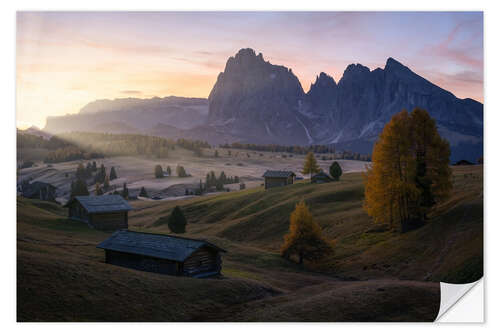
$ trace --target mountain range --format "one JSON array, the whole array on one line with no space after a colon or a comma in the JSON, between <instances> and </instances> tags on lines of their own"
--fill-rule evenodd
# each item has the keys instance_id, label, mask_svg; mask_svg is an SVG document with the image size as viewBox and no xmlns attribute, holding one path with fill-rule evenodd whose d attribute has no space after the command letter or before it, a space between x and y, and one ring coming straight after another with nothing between
<instances>
[{"instance_id":1,"label":"mountain range","mask_svg":"<svg viewBox=\"0 0 500 333\"><path fill-rule=\"evenodd\" d=\"M144 99L131 98L93 101L82 108L78 114L47 118L47 124L44 130L53 133L69 131L102 131L120 133L144 133L174 138L202 139L214 144L235 142L272 143L287 145L334 144L340 149L348 149L362 153L370 153L376 138L392 115L404 109L410 111L416 107L425 108L436 121L440 134L449 141L452 149L452 160L466 159L474 160L483 155L483 104L469 98L461 99L423 78L393 58L388 58L385 67L372 70L360 64L349 64L338 83L326 73L320 73L306 94L292 69L270 63L252 49L241 49L235 56L228 59L224 71L219 74L208 99L175 97Z\"/></svg>"}]
</instances>

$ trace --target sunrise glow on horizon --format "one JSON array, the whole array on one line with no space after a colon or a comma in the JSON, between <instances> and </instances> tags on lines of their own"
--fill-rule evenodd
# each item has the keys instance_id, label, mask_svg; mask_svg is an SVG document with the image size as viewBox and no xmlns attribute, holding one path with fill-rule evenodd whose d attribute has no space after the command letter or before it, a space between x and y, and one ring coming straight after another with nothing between
<instances>
[{"instance_id":1,"label":"sunrise glow on horizon","mask_svg":"<svg viewBox=\"0 0 500 333\"><path fill-rule=\"evenodd\" d=\"M97 99L108 99L129 97L146 98L157 96L207 97L229 57L234 55L242 48L252 48L269 62L291 68L307 93L319 72L326 72L338 82L347 66L352 63L360 63L372 69L384 66L388 57L394 58L428 80L462 98L473 98L483 103L483 14L460 12L361 12L357 13L337 12L20 12L17 16L17 127L24 128L34 125L44 128L46 117L78 112L84 105Z\"/></svg>"}]
</instances>

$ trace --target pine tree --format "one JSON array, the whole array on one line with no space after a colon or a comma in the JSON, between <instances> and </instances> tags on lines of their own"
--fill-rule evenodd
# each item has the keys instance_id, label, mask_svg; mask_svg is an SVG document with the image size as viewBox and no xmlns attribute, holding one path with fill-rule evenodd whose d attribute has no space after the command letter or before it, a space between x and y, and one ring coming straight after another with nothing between
<instances>
[{"instance_id":1,"label":"pine tree","mask_svg":"<svg viewBox=\"0 0 500 333\"><path fill-rule=\"evenodd\" d=\"M187 221L182 211L179 206L175 206L175 207L172 212L168 219L168 226L171 232L178 233L184 233L186 228Z\"/></svg>"},{"instance_id":2,"label":"pine tree","mask_svg":"<svg viewBox=\"0 0 500 333\"><path fill-rule=\"evenodd\" d=\"M93 161L92 164L92 172L96 172L97 170L97 166L96 161Z\"/></svg>"},{"instance_id":3,"label":"pine tree","mask_svg":"<svg viewBox=\"0 0 500 333\"><path fill-rule=\"evenodd\" d=\"M313 152L309 152L306 156L302 172L304 174L309 174L312 182L312 174L320 171L320 169L318 165Z\"/></svg>"},{"instance_id":4,"label":"pine tree","mask_svg":"<svg viewBox=\"0 0 500 333\"><path fill-rule=\"evenodd\" d=\"M313 219L312 215L304 201L300 201L296 206L290 217L290 226L289 233L284 236L284 243L281 248L281 255L287 259L290 259L290 257L296 255L300 264L303 264L304 259L310 261L316 261L333 253L333 243L322 236L321 227Z\"/></svg>"},{"instance_id":5,"label":"pine tree","mask_svg":"<svg viewBox=\"0 0 500 333\"><path fill-rule=\"evenodd\" d=\"M111 180L117 179L118 178L117 175L116 171L114 167L115 166L112 166L110 171L109 178Z\"/></svg>"},{"instance_id":6,"label":"pine tree","mask_svg":"<svg viewBox=\"0 0 500 333\"><path fill-rule=\"evenodd\" d=\"M99 172L99 176L98 180L100 183L104 182L104 181L106 174L106 169L104 165L105 164L101 164L100 170Z\"/></svg>"},{"instance_id":7,"label":"pine tree","mask_svg":"<svg viewBox=\"0 0 500 333\"><path fill-rule=\"evenodd\" d=\"M163 178L164 175L161 165L156 165L154 170L155 178Z\"/></svg>"},{"instance_id":8,"label":"pine tree","mask_svg":"<svg viewBox=\"0 0 500 333\"><path fill-rule=\"evenodd\" d=\"M86 180L78 179L76 181L72 183L71 188L71 192L70 197L73 198L76 196L88 196L89 194L86 182L84 181Z\"/></svg>"},{"instance_id":9,"label":"pine tree","mask_svg":"<svg viewBox=\"0 0 500 333\"><path fill-rule=\"evenodd\" d=\"M211 184L211 180L210 175L211 174L207 173L205 183L205 190L206 190L212 186Z\"/></svg>"},{"instance_id":10,"label":"pine tree","mask_svg":"<svg viewBox=\"0 0 500 333\"><path fill-rule=\"evenodd\" d=\"M372 165L365 175L365 193L364 210L373 218L376 223L388 223L391 228L400 225L402 233L422 223L431 207L437 202L447 197L451 189L451 170L449 166L449 144L439 136L435 123L425 110L416 109L410 114L405 110L393 116L380 135L374 147L372 155Z\"/></svg>"},{"instance_id":11,"label":"pine tree","mask_svg":"<svg viewBox=\"0 0 500 333\"><path fill-rule=\"evenodd\" d=\"M97 172L94 178L95 183L96 182L103 183L106 177L106 169L103 164L102 164L100 168Z\"/></svg>"},{"instance_id":12,"label":"pine tree","mask_svg":"<svg viewBox=\"0 0 500 333\"><path fill-rule=\"evenodd\" d=\"M106 174L106 177L105 177L103 185L104 191L108 191L110 186L109 182L109 178Z\"/></svg>"},{"instance_id":13,"label":"pine tree","mask_svg":"<svg viewBox=\"0 0 500 333\"><path fill-rule=\"evenodd\" d=\"M103 193L100 183L96 183L95 186L95 191L96 195L103 195Z\"/></svg>"},{"instance_id":14,"label":"pine tree","mask_svg":"<svg viewBox=\"0 0 500 333\"><path fill-rule=\"evenodd\" d=\"M92 173L92 165L89 161L86 166L86 178L91 177Z\"/></svg>"},{"instance_id":15,"label":"pine tree","mask_svg":"<svg viewBox=\"0 0 500 333\"><path fill-rule=\"evenodd\" d=\"M329 169L330 174L333 179L337 181L338 181L340 177L342 174L342 170L338 162L336 161L334 161L331 165Z\"/></svg>"},{"instance_id":16,"label":"pine tree","mask_svg":"<svg viewBox=\"0 0 500 333\"><path fill-rule=\"evenodd\" d=\"M224 172L225 171L221 171L219 178L219 182L222 184L226 184L227 182L227 178Z\"/></svg>"},{"instance_id":17,"label":"pine tree","mask_svg":"<svg viewBox=\"0 0 500 333\"><path fill-rule=\"evenodd\" d=\"M81 162L77 167L76 174L75 174L77 179L84 180L88 177L87 176L86 170L83 164Z\"/></svg>"},{"instance_id":18,"label":"pine tree","mask_svg":"<svg viewBox=\"0 0 500 333\"><path fill-rule=\"evenodd\" d=\"M210 171L210 182L211 186L215 186L217 182L217 179L214 171Z\"/></svg>"},{"instance_id":19,"label":"pine tree","mask_svg":"<svg viewBox=\"0 0 500 333\"><path fill-rule=\"evenodd\" d=\"M123 187L122 192L121 194L123 198L128 199L129 193L126 183L123 183Z\"/></svg>"},{"instance_id":20,"label":"pine tree","mask_svg":"<svg viewBox=\"0 0 500 333\"><path fill-rule=\"evenodd\" d=\"M139 196L148 198L149 197L147 192L145 188L143 187L142 186L139 194Z\"/></svg>"}]
</instances>

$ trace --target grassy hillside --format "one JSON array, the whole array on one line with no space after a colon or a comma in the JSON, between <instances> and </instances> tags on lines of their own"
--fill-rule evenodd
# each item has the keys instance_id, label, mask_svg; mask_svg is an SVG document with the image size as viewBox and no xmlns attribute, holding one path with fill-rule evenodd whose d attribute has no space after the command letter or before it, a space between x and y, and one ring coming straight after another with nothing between
<instances>
[{"instance_id":1,"label":"grassy hillside","mask_svg":"<svg viewBox=\"0 0 500 333\"><path fill-rule=\"evenodd\" d=\"M18 320L23 321L181 321L195 320L198 313L217 311L229 306L279 293L265 284L243 279L216 279L206 280L187 278L179 278L142 272L105 264L103 251L96 249L96 244L110 235L90 229L84 224L70 221L64 218L65 210L54 204L34 200L18 199L17 281L18 311Z\"/></svg>"},{"instance_id":2,"label":"grassy hillside","mask_svg":"<svg viewBox=\"0 0 500 333\"><path fill-rule=\"evenodd\" d=\"M341 181L324 184L311 184L305 181L286 187L267 190L260 188L210 197L163 203L135 203L136 210L131 214L131 227L152 229L157 232L168 232L168 226L158 221L158 217L167 216L175 205L181 206L189 222L187 230L189 235L216 239L225 244L243 244L257 248L276 256L289 225L289 216L298 200L304 199L327 236L336 240L336 254L317 269L337 277L362 280L389 276L405 279L444 281L452 283L463 283L475 281L482 276L483 208L483 172L481 166L453 167L454 190L451 197L435 209L426 225L420 229L403 234L389 230L382 225L375 225L362 209L364 190L361 173L344 174Z\"/></svg>"},{"instance_id":3,"label":"grassy hillside","mask_svg":"<svg viewBox=\"0 0 500 333\"><path fill-rule=\"evenodd\" d=\"M261 188L172 202L133 202L134 210L129 217L130 229L168 233L168 228L160 218L168 215L175 205L180 205L188 218L187 236L209 239L229 251L223 257L223 278L202 280L146 273L105 264L103 252L94 247L110 234L90 229L84 224L68 221L65 216L66 210L55 204L19 198L17 228L18 320L25 321L229 321L429 321L434 319L439 309L439 280L457 283L475 280L482 275L482 167L455 167L454 172L454 191L452 197L436 209L428 224L419 229L402 235L373 224L362 210L363 188L361 174L345 174L340 182L318 185L305 182L282 188L265 191ZM288 228L288 218L296 202L304 198L327 236L336 240L336 255L315 267L302 267L281 258L278 249Z\"/></svg>"}]
</instances>

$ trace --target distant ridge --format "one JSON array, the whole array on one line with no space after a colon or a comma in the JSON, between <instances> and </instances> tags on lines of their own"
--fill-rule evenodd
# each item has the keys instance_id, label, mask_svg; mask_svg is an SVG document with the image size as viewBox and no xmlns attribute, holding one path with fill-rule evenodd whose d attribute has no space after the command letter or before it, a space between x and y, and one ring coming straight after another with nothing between
<instances>
[{"instance_id":1,"label":"distant ridge","mask_svg":"<svg viewBox=\"0 0 500 333\"><path fill-rule=\"evenodd\" d=\"M348 149L362 153L371 153L372 146L383 127L394 114L404 109L411 110L417 106L426 109L436 121L440 132L450 143L452 150L452 160L474 160L483 155L483 104L469 98L460 99L415 73L409 68L393 58L388 58L384 68L369 69L361 64L349 64L338 82L322 71L306 93L291 69L267 62L263 55L245 47L228 59L223 72L219 74L208 99L175 97L145 99L131 98L95 101L88 104L76 115L48 118L45 130L51 133L73 130L101 130L109 125L116 132L136 131L141 133L208 140L212 144L232 142L271 143L287 145L334 144L341 149Z\"/></svg>"}]
</instances>

